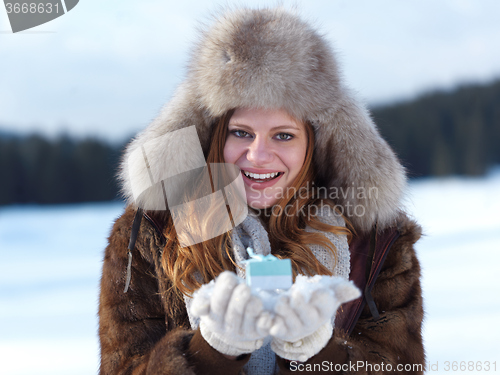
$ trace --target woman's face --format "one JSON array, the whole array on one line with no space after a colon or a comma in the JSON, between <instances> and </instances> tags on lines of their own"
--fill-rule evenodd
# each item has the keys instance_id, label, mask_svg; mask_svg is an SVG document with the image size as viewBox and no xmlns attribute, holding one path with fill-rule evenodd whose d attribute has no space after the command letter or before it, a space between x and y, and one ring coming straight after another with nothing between
<instances>
[{"instance_id":1,"label":"woman's face","mask_svg":"<svg viewBox=\"0 0 500 375\"><path fill-rule=\"evenodd\" d=\"M227 139L224 148L224 162L234 164L240 168L244 181L248 206L258 209L271 207L282 197L286 195L286 189L292 185L304 163L307 146L307 138L305 124L294 119L284 110L280 110L239 108L235 110L229 122Z\"/></svg>"}]
</instances>

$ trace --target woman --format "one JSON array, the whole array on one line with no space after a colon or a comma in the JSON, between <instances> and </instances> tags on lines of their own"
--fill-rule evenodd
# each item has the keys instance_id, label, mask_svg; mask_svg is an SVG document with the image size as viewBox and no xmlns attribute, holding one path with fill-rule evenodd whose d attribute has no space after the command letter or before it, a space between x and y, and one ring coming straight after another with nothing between
<instances>
[{"instance_id":1,"label":"woman","mask_svg":"<svg viewBox=\"0 0 500 375\"><path fill-rule=\"evenodd\" d=\"M404 169L377 130L364 107L342 85L334 56L326 42L297 16L282 9L240 10L225 13L203 34L193 54L187 78L157 119L128 146L122 167L123 190L130 204L114 225L104 259L99 312L102 374L211 374L323 372L423 372L424 356L421 333L423 315L419 265L412 246L420 236L420 227L406 217L399 207L405 184ZM248 244L258 252L291 259L296 282L271 308L242 282ZM235 164L239 169L249 210L245 219L230 203L232 195L225 188L233 178L218 183L211 166L220 163ZM194 189L179 196L176 181L206 163L212 172L209 180L196 172ZM206 196L205 185L215 197L220 190L227 204L212 200L203 212L196 211L188 198ZM352 280L364 295L345 304L356 294L351 287L329 285L330 275ZM193 233L221 234L204 237L202 242L193 239ZM310 296L304 287L319 279ZM222 214L229 206L227 220L222 220Z\"/></svg>"}]
</instances>

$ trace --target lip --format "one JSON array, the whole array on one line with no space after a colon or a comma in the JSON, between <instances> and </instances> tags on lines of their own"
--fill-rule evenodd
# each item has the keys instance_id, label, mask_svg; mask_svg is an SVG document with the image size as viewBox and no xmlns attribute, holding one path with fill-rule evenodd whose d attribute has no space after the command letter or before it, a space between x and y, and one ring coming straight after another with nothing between
<instances>
[{"instance_id":1,"label":"lip","mask_svg":"<svg viewBox=\"0 0 500 375\"><path fill-rule=\"evenodd\" d=\"M260 183L254 181L245 176L242 169L241 174L243 178L244 182L244 183L252 189L257 190L261 190L265 189L274 185L283 177L284 173L272 180L266 182ZM255 172L254 171L249 169L244 170L253 173L259 173L257 172L266 173L270 173L275 172L277 171L272 171L270 170L267 172L264 170L259 170Z\"/></svg>"},{"instance_id":2,"label":"lip","mask_svg":"<svg viewBox=\"0 0 500 375\"><path fill-rule=\"evenodd\" d=\"M246 168L242 168L240 167L241 172L246 171L251 173L260 174L264 174L278 172L284 172L280 170L262 169Z\"/></svg>"}]
</instances>

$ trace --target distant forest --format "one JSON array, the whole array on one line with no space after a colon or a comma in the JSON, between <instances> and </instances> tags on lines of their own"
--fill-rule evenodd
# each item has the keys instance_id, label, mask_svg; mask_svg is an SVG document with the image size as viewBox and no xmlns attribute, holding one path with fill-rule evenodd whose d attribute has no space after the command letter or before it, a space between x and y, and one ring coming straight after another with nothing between
<instances>
[{"instance_id":1,"label":"distant forest","mask_svg":"<svg viewBox=\"0 0 500 375\"><path fill-rule=\"evenodd\" d=\"M450 92L436 92L427 94L411 101L372 108L373 117L385 139L390 143L406 167L411 178L450 175L482 175L489 167L500 163L500 80L488 85L469 85L460 87ZM50 204L113 200L119 198L118 187L115 177L121 154L125 145L115 145L93 138L78 140L65 136L52 140L39 135L21 136L0 134L0 205L24 203Z\"/></svg>"},{"instance_id":2,"label":"distant forest","mask_svg":"<svg viewBox=\"0 0 500 375\"><path fill-rule=\"evenodd\" d=\"M500 80L488 85L469 85L460 87L450 92L436 92L427 94L412 101L372 109L373 117L385 139L390 143L408 170L410 178L429 176L458 175L467 175L476 176L484 174L489 167L500 163Z\"/></svg>"},{"instance_id":3,"label":"distant forest","mask_svg":"<svg viewBox=\"0 0 500 375\"><path fill-rule=\"evenodd\" d=\"M53 141L39 135L31 135L26 137L8 136L0 136L0 205L19 203L29 203L50 204L97 201L104 201L116 199L118 195L118 187L115 177L121 151L124 145L120 146L115 146L100 140L90 138L78 141L63 135Z\"/></svg>"}]
</instances>

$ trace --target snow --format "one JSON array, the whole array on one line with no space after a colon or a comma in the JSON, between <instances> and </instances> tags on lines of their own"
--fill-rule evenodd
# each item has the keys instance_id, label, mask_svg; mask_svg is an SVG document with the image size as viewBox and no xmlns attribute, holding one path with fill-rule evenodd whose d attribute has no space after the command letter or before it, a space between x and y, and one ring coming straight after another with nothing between
<instances>
[{"instance_id":1,"label":"snow","mask_svg":"<svg viewBox=\"0 0 500 375\"><path fill-rule=\"evenodd\" d=\"M495 169L485 178L447 178L422 180L412 184L408 207L424 229L425 236L417 243L416 248L422 266L425 316L424 336L429 365L438 364L439 371L429 371L429 373L447 373L445 362L482 361L496 362L497 369L500 369L500 329L498 323L500 315L500 287L497 279L500 269L500 169ZM478 373L467 369L459 373Z\"/></svg>"},{"instance_id":2,"label":"snow","mask_svg":"<svg viewBox=\"0 0 500 375\"><path fill-rule=\"evenodd\" d=\"M0 357L2 364L2 373L13 375L33 374L72 375L97 373L99 365L99 350L97 334L97 307L103 251L112 223L123 211L123 203L101 203L58 206L13 206L0 208ZM445 373L445 361L482 361L496 362L500 370L500 329L497 323L500 317L499 284L495 280L500 269L500 168L483 178L457 178L424 179L411 183L407 199L407 209L423 227L425 235L417 244L417 252L422 266L425 309L424 336L429 366L433 365L431 374Z\"/></svg>"},{"instance_id":3,"label":"snow","mask_svg":"<svg viewBox=\"0 0 500 375\"><path fill-rule=\"evenodd\" d=\"M97 336L97 313L98 289L103 252L112 223L123 210L123 204L119 203L83 204L84 205L9 207L0 209L0 356L3 364L2 373L11 375L32 374L97 374L99 363L99 352Z\"/></svg>"}]
</instances>

